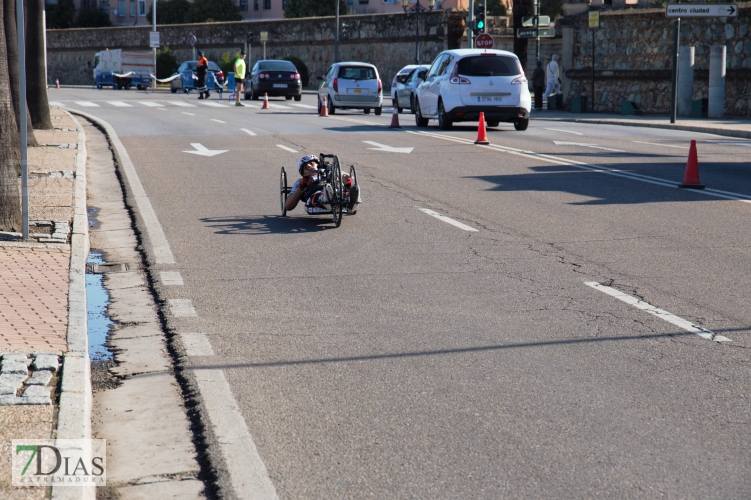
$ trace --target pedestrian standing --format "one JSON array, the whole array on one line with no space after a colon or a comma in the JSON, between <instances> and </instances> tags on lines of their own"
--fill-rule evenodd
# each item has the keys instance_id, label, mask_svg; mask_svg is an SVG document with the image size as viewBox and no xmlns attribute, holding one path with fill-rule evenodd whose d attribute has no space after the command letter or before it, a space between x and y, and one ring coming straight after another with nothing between
<instances>
[{"instance_id":1,"label":"pedestrian standing","mask_svg":"<svg viewBox=\"0 0 751 500\"><path fill-rule=\"evenodd\" d=\"M208 71L208 59L204 55L202 51L198 51L199 60L197 66L196 70L197 76L197 81L196 86L198 87L199 95L198 99L208 99L210 94L206 85L206 79Z\"/></svg>"},{"instance_id":2,"label":"pedestrian standing","mask_svg":"<svg viewBox=\"0 0 751 500\"><path fill-rule=\"evenodd\" d=\"M558 94L560 91L560 74L558 62L558 56L554 54L547 66L547 85L543 99L547 99L552 94Z\"/></svg>"},{"instance_id":3,"label":"pedestrian standing","mask_svg":"<svg viewBox=\"0 0 751 500\"><path fill-rule=\"evenodd\" d=\"M236 101L235 106L245 106L240 101L242 91L246 72L245 52L241 48L239 56L235 61L234 68L235 73L234 75L236 87Z\"/></svg>"},{"instance_id":4,"label":"pedestrian standing","mask_svg":"<svg viewBox=\"0 0 751 500\"><path fill-rule=\"evenodd\" d=\"M534 106L536 110L543 110L543 93L545 85L545 74L542 68L542 60L537 60L535 69L532 76L532 82L534 93L535 102L535 106Z\"/></svg>"}]
</instances>

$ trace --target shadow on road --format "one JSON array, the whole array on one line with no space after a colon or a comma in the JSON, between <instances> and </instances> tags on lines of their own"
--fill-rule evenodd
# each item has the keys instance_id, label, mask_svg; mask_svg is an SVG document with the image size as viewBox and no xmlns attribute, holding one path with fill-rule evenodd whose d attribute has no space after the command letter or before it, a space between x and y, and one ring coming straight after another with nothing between
<instances>
[{"instance_id":1,"label":"shadow on road","mask_svg":"<svg viewBox=\"0 0 751 500\"><path fill-rule=\"evenodd\" d=\"M278 215L270 215L243 217L231 217L201 218L201 222L214 229L216 234L231 235L252 235L308 233L321 231L335 228L331 215L313 216L305 215L301 212L299 216L294 215L285 217Z\"/></svg>"}]
</instances>

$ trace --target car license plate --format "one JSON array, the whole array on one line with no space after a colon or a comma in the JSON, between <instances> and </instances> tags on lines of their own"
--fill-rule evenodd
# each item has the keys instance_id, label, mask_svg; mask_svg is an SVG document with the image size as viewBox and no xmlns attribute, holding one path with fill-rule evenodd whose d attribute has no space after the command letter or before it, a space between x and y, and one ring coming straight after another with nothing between
<instances>
[{"instance_id":1,"label":"car license plate","mask_svg":"<svg viewBox=\"0 0 751 500\"><path fill-rule=\"evenodd\" d=\"M273 87L276 88L287 88L287 84L273 84Z\"/></svg>"},{"instance_id":2,"label":"car license plate","mask_svg":"<svg viewBox=\"0 0 751 500\"><path fill-rule=\"evenodd\" d=\"M500 102L502 101L502 97L494 96L479 96L478 98L478 102Z\"/></svg>"},{"instance_id":3,"label":"car license plate","mask_svg":"<svg viewBox=\"0 0 751 500\"><path fill-rule=\"evenodd\" d=\"M356 93L362 93L362 89L354 89L353 92Z\"/></svg>"}]
</instances>

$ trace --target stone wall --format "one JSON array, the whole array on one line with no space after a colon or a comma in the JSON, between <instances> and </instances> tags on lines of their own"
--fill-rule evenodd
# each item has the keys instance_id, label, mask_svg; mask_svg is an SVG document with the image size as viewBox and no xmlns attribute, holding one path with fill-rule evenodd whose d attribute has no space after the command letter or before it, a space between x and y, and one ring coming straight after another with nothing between
<instances>
[{"instance_id":1,"label":"stone wall","mask_svg":"<svg viewBox=\"0 0 751 500\"><path fill-rule=\"evenodd\" d=\"M269 39L266 44L266 58L277 58L288 54L301 58L309 68L312 86L317 83L316 76L323 74L334 61L334 38L335 22L333 17L269 21L250 21L185 25L158 25L162 46L168 46L179 62L193 58L189 40L191 34L198 38L198 46L210 60L218 61L224 52L236 53L244 44L249 30L257 34L267 30ZM389 87L394 74L405 65L414 63L416 39L415 16L400 14L353 15L341 18L350 26L350 40L339 43L339 58L344 61L349 60L369 62L376 65L385 87ZM93 84L92 62L95 52L105 49L149 50L149 38L150 26L88 29L47 30L48 77L53 83L57 77L62 84ZM446 29L447 11L435 11L420 15L420 63L429 63L447 46ZM264 53L260 42L251 46L250 61L261 59Z\"/></svg>"},{"instance_id":2,"label":"stone wall","mask_svg":"<svg viewBox=\"0 0 751 500\"><path fill-rule=\"evenodd\" d=\"M568 100L585 94L591 102L592 72L592 30L595 35L595 112L620 112L620 100L630 100L639 104L644 113L669 113L673 36L673 20L666 18L664 9L645 10L602 12L601 17L601 28L594 30L587 28L587 13L571 18L563 30L571 30L572 50L571 62L564 69L568 82L564 82ZM751 26L751 5L741 4L737 18L681 19L680 46L695 46L694 99L707 98L710 46L722 45L727 47L727 66L725 100L725 113L729 116L751 116L751 38L748 33Z\"/></svg>"}]
</instances>

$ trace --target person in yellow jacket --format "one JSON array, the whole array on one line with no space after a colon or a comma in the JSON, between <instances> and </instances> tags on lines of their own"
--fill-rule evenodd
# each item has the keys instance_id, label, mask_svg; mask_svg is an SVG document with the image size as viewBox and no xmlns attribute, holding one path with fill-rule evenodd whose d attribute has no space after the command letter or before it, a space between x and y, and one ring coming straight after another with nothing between
<instances>
[{"instance_id":1,"label":"person in yellow jacket","mask_svg":"<svg viewBox=\"0 0 751 500\"><path fill-rule=\"evenodd\" d=\"M247 68L245 60L246 56L244 50L241 49L239 55L234 64L234 68L235 74L234 76L236 85L236 106L245 106L240 101L243 90L243 86Z\"/></svg>"}]
</instances>

